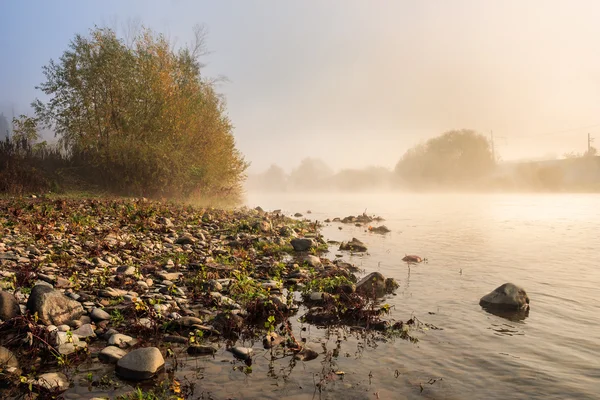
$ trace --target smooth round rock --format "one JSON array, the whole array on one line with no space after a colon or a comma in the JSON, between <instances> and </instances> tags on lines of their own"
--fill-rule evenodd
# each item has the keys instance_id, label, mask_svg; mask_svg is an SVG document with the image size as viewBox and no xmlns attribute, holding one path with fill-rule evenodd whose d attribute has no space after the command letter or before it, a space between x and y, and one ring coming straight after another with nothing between
<instances>
[{"instance_id":1,"label":"smooth round rock","mask_svg":"<svg viewBox=\"0 0 600 400\"><path fill-rule=\"evenodd\" d=\"M159 349L155 347L148 347L146 348L140 348L132 351L120 359L117 363L115 372L122 378L132 380L144 380L152 378L156 373L164 367L165 361Z\"/></svg>"}]
</instances>

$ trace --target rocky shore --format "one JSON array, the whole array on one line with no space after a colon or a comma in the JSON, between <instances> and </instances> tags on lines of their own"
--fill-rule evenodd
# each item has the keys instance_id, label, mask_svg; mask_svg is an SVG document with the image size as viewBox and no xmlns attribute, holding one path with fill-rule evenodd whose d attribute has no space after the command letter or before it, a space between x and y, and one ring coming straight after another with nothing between
<instances>
[{"instance_id":1,"label":"rocky shore","mask_svg":"<svg viewBox=\"0 0 600 400\"><path fill-rule=\"evenodd\" d=\"M410 339L409 324L381 319L390 309L379 300L399 285L376 272L359 279L358 269L342 260L331 261L323 255L329 248L320 234L319 223L256 209L227 211L139 200L59 199L23 199L0 200L0 388L3 398L58 396L73 384L68 372L85 361L114 365L114 379L122 379L133 387L156 376L181 351L196 357L210 356L224 347L251 370L253 350L236 344L248 338L262 339L264 348L271 348L297 360L310 361L319 355L295 338L292 327L295 320L317 325L342 325ZM185 398L180 386L171 384L168 394ZM359 244L353 241L348 250L355 250Z\"/></svg>"}]
</instances>

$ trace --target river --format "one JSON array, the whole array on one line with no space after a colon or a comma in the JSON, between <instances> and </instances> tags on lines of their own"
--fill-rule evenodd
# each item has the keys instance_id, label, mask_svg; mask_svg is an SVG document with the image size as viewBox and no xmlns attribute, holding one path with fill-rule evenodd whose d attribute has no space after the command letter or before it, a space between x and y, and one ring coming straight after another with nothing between
<instances>
[{"instance_id":1,"label":"river","mask_svg":"<svg viewBox=\"0 0 600 400\"><path fill-rule=\"evenodd\" d=\"M369 271L378 271L397 280L401 288L385 301L393 306L392 319L405 320L412 316L441 328L420 334L417 345L401 340L371 345L350 340L334 361L337 367L345 372L343 383L335 380L316 395L325 398L370 398L391 399L414 398L450 399L595 399L600 397L600 246L596 236L600 231L600 194L560 194L538 195L508 194L283 194L248 194L247 206L260 206L266 210L281 209L287 214L310 211L305 217L316 220L366 213L383 217L390 233L382 235L366 232L364 228L334 223L325 225L323 233L327 239L342 241L356 237L369 246L369 255L343 258ZM478 304L479 298L506 281L526 288L531 300L531 311L525 320L513 321L485 312ZM282 381L271 376L270 388L261 398L311 398L315 395L313 382L302 382L299 373L321 371L321 365L307 363ZM417 254L428 258L428 262L409 268L400 259L406 254ZM246 385L262 382L259 366L251 378L245 377Z\"/></svg>"}]
</instances>

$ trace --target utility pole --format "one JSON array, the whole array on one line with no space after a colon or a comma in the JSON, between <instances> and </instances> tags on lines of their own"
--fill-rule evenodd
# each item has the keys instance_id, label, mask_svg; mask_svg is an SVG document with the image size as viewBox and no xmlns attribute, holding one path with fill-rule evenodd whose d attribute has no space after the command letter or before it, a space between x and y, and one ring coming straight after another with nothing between
<instances>
[{"instance_id":1,"label":"utility pole","mask_svg":"<svg viewBox=\"0 0 600 400\"><path fill-rule=\"evenodd\" d=\"M591 152L591 144L594 140L594 138L592 138L590 133L588 133L588 146L587 155L592 155Z\"/></svg>"}]
</instances>

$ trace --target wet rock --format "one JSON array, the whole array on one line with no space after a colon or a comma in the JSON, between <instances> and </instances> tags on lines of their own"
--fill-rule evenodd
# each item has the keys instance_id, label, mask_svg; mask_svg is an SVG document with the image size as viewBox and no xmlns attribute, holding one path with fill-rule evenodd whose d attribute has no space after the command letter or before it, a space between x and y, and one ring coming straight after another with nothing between
<instances>
[{"instance_id":1,"label":"wet rock","mask_svg":"<svg viewBox=\"0 0 600 400\"><path fill-rule=\"evenodd\" d=\"M511 310L517 310L529 308L529 298L525 290L511 283L505 283L480 299L480 305L483 307Z\"/></svg>"},{"instance_id":2,"label":"wet rock","mask_svg":"<svg viewBox=\"0 0 600 400\"><path fill-rule=\"evenodd\" d=\"M314 241L310 238L294 238L290 242L295 251L301 252L306 251L307 251L315 245Z\"/></svg>"},{"instance_id":3,"label":"wet rock","mask_svg":"<svg viewBox=\"0 0 600 400\"><path fill-rule=\"evenodd\" d=\"M127 352L123 350L118 347L112 346L108 346L102 349L98 355L98 359L102 362L107 363L114 364L127 354Z\"/></svg>"},{"instance_id":4,"label":"wet rock","mask_svg":"<svg viewBox=\"0 0 600 400\"><path fill-rule=\"evenodd\" d=\"M419 256L415 255L405 255L405 257L403 257L402 261L412 264L415 264L420 263L424 260Z\"/></svg>"},{"instance_id":5,"label":"wet rock","mask_svg":"<svg viewBox=\"0 0 600 400\"><path fill-rule=\"evenodd\" d=\"M380 225L382 226L373 227L369 227L369 231L376 233L383 234L391 232L392 231L385 226L386 225Z\"/></svg>"},{"instance_id":6,"label":"wet rock","mask_svg":"<svg viewBox=\"0 0 600 400\"><path fill-rule=\"evenodd\" d=\"M31 381L32 385L43 388L49 391L64 391L68 389L70 385L68 378L65 374L61 373L53 372L55 373L46 373L41 375L36 379Z\"/></svg>"},{"instance_id":7,"label":"wet rock","mask_svg":"<svg viewBox=\"0 0 600 400\"><path fill-rule=\"evenodd\" d=\"M0 291L0 320L9 320L21 314L19 303L16 298L13 294L5 291Z\"/></svg>"},{"instance_id":8,"label":"wet rock","mask_svg":"<svg viewBox=\"0 0 600 400\"><path fill-rule=\"evenodd\" d=\"M97 321L110 320L111 318L110 314L100 308L94 308L90 314L91 319L95 321Z\"/></svg>"},{"instance_id":9,"label":"wet rock","mask_svg":"<svg viewBox=\"0 0 600 400\"><path fill-rule=\"evenodd\" d=\"M387 293L389 293L396 289L399 285L394 280L390 278L386 279L380 272L374 272L369 274L360 280L356 285L356 292L367 296L371 296L380 297Z\"/></svg>"},{"instance_id":10,"label":"wet rock","mask_svg":"<svg viewBox=\"0 0 600 400\"><path fill-rule=\"evenodd\" d=\"M357 252L366 252L367 248L365 244L356 238L352 238L352 240L348 242L344 242L340 245L339 250L345 250Z\"/></svg>"},{"instance_id":11,"label":"wet rock","mask_svg":"<svg viewBox=\"0 0 600 400\"><path fill-rule=\"evenodd\" d=\"M209 345L193 345L188 347L187 352L190 355L200 356L201 355L212 355L217 352L217 348L214 347Z\"/></svg>"},{"instance_id":12,"label":"wet rock","mask_svg":"<svg viewBox=\"0 0 600 400\"><path fill-rule=\"evenodd\" d=\"M115 371L120 377L131 380L144 380L152 378L155 374L163 368L165 363L164 359L159 349L155 347L148 347L134 350L121 358L117 363Z\"/></svg>"},{"instance_id":13,"label":"wet rock","mask_svg":"<svg viewBox=\"0 0 600 400\"><path fill-rule=\"evenodd\" d=\"M59 291L47 286L41 285L36 285L32 290L26 306L28 311L32 314L37 313L40 321L46 325L54 324L55 325L61 325L78 318L84 313L84 309L80 303L69 298Z\"/></svg>"},{"instance_id":14,"label":"wet rock","mask_svg":"<svg viewBox=\"0 0 600 400\"><path fill-rule=\"evenodd\" d=\"M253 353L253 349L252 348L240 347L232 347L227 350L229 351L237 358L243 360L245 360L250 359Z\"/></svg>"},{"instance_id":15,"label":"wet rock","mask_svg":"<svg viewBox=\"0 0 600 400\"><path fill-rule=\"evenodd\" d=\"M318 357L318 353L315 351L306 347L299 352L294 355L294 358L301 361L310 361L315 359Z\"/></svg>"}]
</instances>

